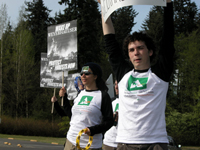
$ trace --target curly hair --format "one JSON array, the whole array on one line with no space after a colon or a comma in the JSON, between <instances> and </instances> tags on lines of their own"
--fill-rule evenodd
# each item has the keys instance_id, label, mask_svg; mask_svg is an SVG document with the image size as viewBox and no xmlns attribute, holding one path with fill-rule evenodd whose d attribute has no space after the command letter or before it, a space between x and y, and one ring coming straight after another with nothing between
<instances>
[{"instance_id":1,"label":"curly hair","mask_svg":"<svg viewBox=\"0 0 200 150\"><path fill-rule=\"evenodd\" d=\"M133 32L133 33L128 35L124 40L123 45L123 50L125 57L127 57L129 59L128 51L128 47L129 43L136 41L140 41L144 42L148 50L152 50L153 51L153 55L151 56L150 57L150 62L152 63L154 61L156 48L155 44L152 38L147 35L146 33L142 32Z\"/></svg>"}]
</instances>

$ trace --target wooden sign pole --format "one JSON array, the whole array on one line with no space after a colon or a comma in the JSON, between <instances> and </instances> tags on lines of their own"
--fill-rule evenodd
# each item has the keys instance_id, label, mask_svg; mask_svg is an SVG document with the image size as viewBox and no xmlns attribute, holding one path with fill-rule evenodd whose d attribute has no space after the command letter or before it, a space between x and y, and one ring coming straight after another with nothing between
<instances>
[{"instance_id":1,"label":"wooden sign pole","mask_svg":"<svg viewBox=\"0 0 200 150\"><path fill-rule=\"evenodd\" d=\"M54 107L54 101L52 104L52 108L51 113L53 113ZM56 88L54 88L54 95L52 96L55 96Z\"/></svg>"},{"instance_id":2,"label":"wooden sign pole","mask_svg":"<svg viewBox=\"0 0 200 150\"><path fill-rule=\"evenodd\" d=\"M64 72L63 70L62 79L62 89L64 86ZM63 106L63 98L62 96L61 102L61 106Z\"/></svg>"}]
</instances>

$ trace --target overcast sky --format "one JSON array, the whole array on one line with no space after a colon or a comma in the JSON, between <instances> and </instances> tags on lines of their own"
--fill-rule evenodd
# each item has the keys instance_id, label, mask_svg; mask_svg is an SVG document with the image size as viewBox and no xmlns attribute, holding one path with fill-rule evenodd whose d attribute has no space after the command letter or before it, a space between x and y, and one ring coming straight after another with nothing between
<instances>
[{"instance_id":1,"label":"overcast sky","mask_svg":"<svg viewBox=\"0 0 200 150\"><path fill-rule=\"evenodd\" d=\"M0 0L0 5L5 4L7 5L8 18L9 17L12 24L16 24L18 21L19 11L22 5L24 5L24 0ZM135 23L136 21L137 23L134 27L133 31L137 31L137 30L141 29L141 26L144 20L147 16L149 11L152 6L146 5L137 5L133 8L139 13L135 19ZM61 13L62 11L65 7L64 5L59 5L57 2L61 0L43 0L45 5L48 9L52 10L51 15L53 17L55 16L55 12L58 12L60 9ZM198 9L200 9L200 0L191 0L192 2L194 1L197 5ZM31 0L26 0L27 1L33 1Z\"/></svg>"}]
</instances>

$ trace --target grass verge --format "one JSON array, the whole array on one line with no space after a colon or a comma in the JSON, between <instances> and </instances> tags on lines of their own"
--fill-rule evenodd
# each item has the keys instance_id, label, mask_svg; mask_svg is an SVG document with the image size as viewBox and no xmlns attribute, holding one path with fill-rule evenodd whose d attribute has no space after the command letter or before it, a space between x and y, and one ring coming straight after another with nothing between
<instances>
[{"instance_id":1,"label":"grass verge","mask_svg":"<svg viewBox=\"0 0 200 150\"><path fill-rule=\"evenodd\" d=\"M182 146L181 149L184 150L200 150L200 146Z\"/></svg>"},{"instance_id":2,"label":"grass verge","mask_svg":"<svg viewBox=\"0 0 200 150\"><path fill-rule=\"evenodd\" d=\"M0 134L0 138L4 138L9 139L7 138L12 138L16 140L24 140L29 141L33 140L38 142L47 143L51 143L49 144L53 143L56 143L60 145L63 145L65 143L66 139L67 138L59 138L49 137L33 136L26 136L18 135L14 135Z\"/></svg>"}]
</instances>

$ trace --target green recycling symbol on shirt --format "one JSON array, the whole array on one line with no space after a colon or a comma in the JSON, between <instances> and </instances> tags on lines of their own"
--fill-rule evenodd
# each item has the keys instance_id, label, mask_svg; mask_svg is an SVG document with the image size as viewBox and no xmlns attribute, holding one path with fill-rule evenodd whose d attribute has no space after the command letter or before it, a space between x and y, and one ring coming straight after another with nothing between
<instances>
[{"instance_id":1,"label":"green recycling symbol on shirt","mask_svg":"<svg viewBox=\"0 0 200 150\"><path fill-rule=\"evenodd\" d=\"M127 89L130 91L138 90L145 89L147 88L147 84L148 78L147 77L145 78L135 78L132 76L130 76L128 81L128 85Z\"/></svg>"},{"instance_id":2,"label":"green recycling symbol on shirt","mask_svg":"<svg viewBox=\"0 0 200 150\"><path fill-rule=\"evenodd\" d=\"M113 112L116 112L117 111L119 107L119 103L117 103L115 107L115 111Z\"/></svg>"},{"instance_id":3,"label":"green recycling symbol on shirt","mask_svg":"<svg viewBox=\"0 0 200 150\"><path fill-rule=\"evenodd\" d=\"M82 96L82 97L79 103L77 104L80 105L84 105L89 106L93 98L93 96Z\"/></svg>"}]
</instances>

